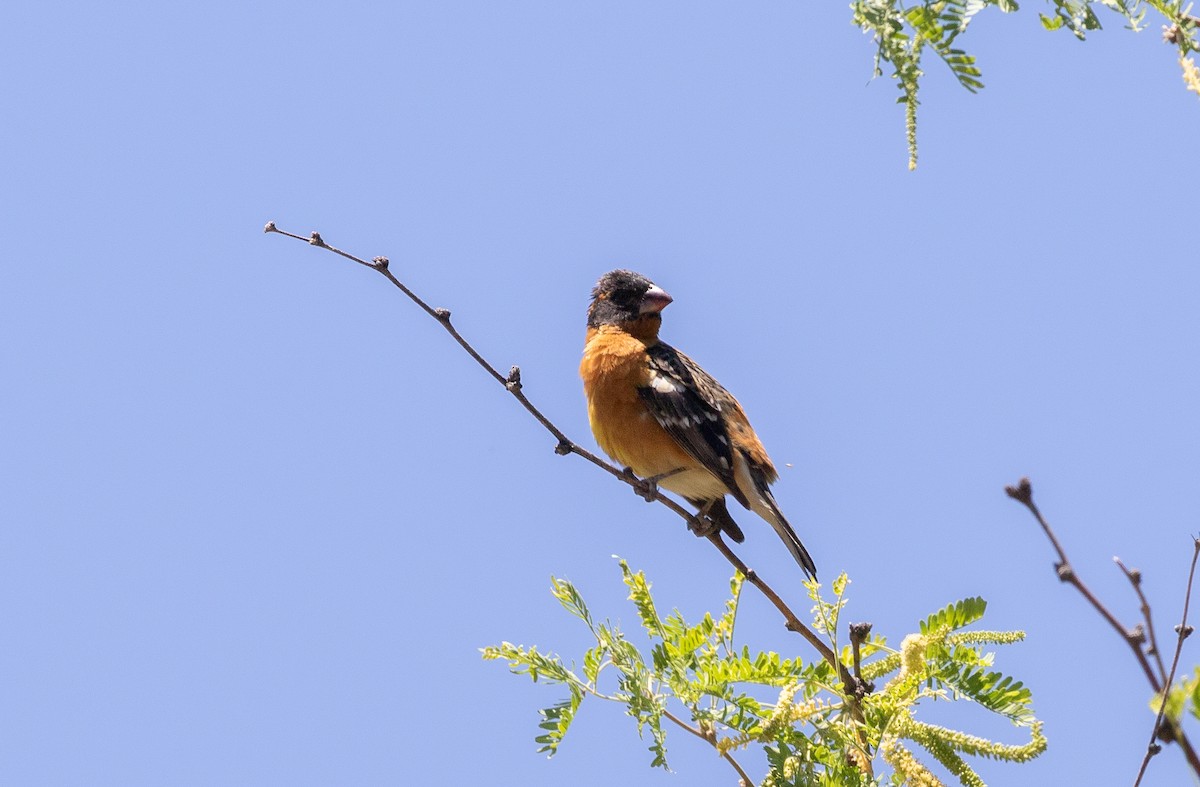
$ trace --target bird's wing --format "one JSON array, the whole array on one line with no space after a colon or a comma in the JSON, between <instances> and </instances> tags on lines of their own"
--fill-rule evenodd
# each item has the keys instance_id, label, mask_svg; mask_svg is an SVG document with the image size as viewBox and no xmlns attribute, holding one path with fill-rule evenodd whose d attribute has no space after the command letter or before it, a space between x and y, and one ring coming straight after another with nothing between
<instances>
[{"instance_id":1,"label":"bird's wing","mask_svg":"<svg viewBox=\"0 0 1200 787\"><path fill-rule=\"evenodd\" d=\"M661 341L649 348L650 375L648 384L637 391L657 421L687 453L723 482L731 494L743 505L748 507L748 501L737 485L734 473L733 449L727 429L725 409L732 398L719 383L688 357Z\"/></svg>"}]
</instances>

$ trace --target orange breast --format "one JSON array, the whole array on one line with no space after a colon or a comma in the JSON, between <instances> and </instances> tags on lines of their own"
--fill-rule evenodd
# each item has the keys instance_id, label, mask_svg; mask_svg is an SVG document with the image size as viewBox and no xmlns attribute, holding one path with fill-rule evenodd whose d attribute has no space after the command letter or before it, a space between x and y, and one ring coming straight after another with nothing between
<instances>
[{"instance_id":1,"label":"orange breast","mask_svg":"<svg viewBox=\"0 0 1200 787\"><path fill-rule=\"evenodd\" d=\"M598 329L589 329L580 371L588 402L590 426L600 447L619 464L630 467L639 477L654 476L681 468L703 470L658 423L646 408L638 393L638 388L649 384L650 366L644 343L614 326L603 326Z\"/></svg>"}]
</instances>

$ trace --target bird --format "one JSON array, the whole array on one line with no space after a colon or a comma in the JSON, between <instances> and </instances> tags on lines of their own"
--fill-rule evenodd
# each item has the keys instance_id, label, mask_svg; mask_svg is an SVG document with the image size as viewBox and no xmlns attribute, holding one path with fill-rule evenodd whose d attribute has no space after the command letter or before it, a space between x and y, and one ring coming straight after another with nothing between
<instances>
[{"instance_id":1,"label":"bird","mask_svg":"<svg viewBox=\"0 0 1200 787\"><path fill-rule=\"evenodd\" d=\"M694 360L659 339L663 310L674 299L648 278L631 270L620 269L608 272L596 283L588 309L585 345L580 368L593 435L604 452L653 489L656 485L678 494L698 509L699 517L706 518L738 544L745 536L730 514L725 499L728 495L771 525L806 575L816 580L816 568L813 559L782 512L769 488L778 478L777 471L738 401Z\"/></svg>"}]
</instances>

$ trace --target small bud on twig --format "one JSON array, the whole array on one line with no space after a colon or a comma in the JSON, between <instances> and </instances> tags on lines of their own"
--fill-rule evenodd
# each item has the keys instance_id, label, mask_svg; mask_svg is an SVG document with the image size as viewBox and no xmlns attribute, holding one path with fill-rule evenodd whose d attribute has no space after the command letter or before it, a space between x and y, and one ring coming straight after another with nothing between
<instances>
[{"instance_id":1,"label":"small bud on twig","mask_svg":"<svg viewBox=\"0 0 1200 787\"><path fill-rule=\"evenodd\" d=\"M274 221L268 221L264 228L264 233L279 232Z\"/></svg>"},{"instance_id":2,"label":"small bud on twig","mask_svg":"<svg viewBox=\"0 0 1200 787\"><path fill-rule=\"evenodd\" d=\"M522 386L521 381L521 374L519 366L513 365L506 380L506 388L511 392L520 390Z\"/></svg>"},{"instance_id":3,"label":"small bud on twig","mask_svg":"<svg viewBox=\"0 0 1200 787\"><path fill-rule=\"evenodd\" d=\"M869 622L864 622L860 623L850 623L849 630L851 637L860 641L864 641L872 629L873 624Z\"/></svg>"},{"instance_id":4,"label":"small bud on twig","mask_svg":"<svg viewBox=\"0 0 1200 787\"><path fill-rule=\"evenodd\" d=\"M375 267L384 270L388 269L390 261L387 257L381 256L375 256L372 261Z\"/></svg>"},{"instance_id":5,"label":"small bud on twig","mask_svg":"<svg viewBox=\"0 0 1200 787\"><path fill-rule=\"evenodd\" d=\"M313 231L310 236L309 244L320 247L327 247L327 244L323 240L318 232Z\"/></svg>"},{"instance_id":6,"label":"small bud on twig","mask_svg":"<svg viewBox=\"0 0 1200 787\"><path fill-rule=\"evenodd\" d=\"M444 323L449 323L451 315L450 310L443 308L438 308L433 310L433 316L440 321Z\"/></svg>"},{"instance_id":7,"label":"small bud on twig","mask_svg":"<svg viewBox=\"0 0 1200 787\"><path fill-rule=\"evenodd\" d=\"M1024 504L1029 505L1032 501L1032 491L1030 479L1026 477L1021 479L1016 486L1006 486L1005 491L1010 497Z\"/></svg>"}]
</instances>

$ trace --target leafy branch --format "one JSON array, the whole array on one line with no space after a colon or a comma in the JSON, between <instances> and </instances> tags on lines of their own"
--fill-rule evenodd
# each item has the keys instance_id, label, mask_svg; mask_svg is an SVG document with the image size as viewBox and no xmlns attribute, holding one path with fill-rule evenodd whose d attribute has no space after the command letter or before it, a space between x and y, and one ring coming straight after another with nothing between
<instances>
[{"instance_id":1,"label":"leafy branch","mask_svg":"<svg viewBox=\"0 0 1200 787\"><path fill-rule=\"evenodd\" d=\"M875 782L861 761L874 755L859 744L864 735L899 777L909 783L940 783L911 750L921 749L969 787L984 784L965 757L984 757L1013 762L1028 761L1042 752L1046 746L1028 688L991 668L992 656L981 647L1022 641L1022 632L961 631L981 618L987 606L979 597L960 601L928 616L895 652L882 637L861 637L862 674L875 681L892 676L881 690L864 697L862 722L836 686L836 676L827 662L806 663L732 644L743 576L735 573L724 612L718 620L708 614L692 625L676 610L662 616L645 577L620 560L622 577L651 646L646 656L615 624L594 619L576 588L566 580L552 579L552 594L567 611L584 622L597 643L583 654L581 667L536 649L506 643L482 649L484 659L506 661L512 673L567 687L569 697L541 711L540 752L556 753L586 697L622 704L644 738L649 731L652 767L668 768L665 728L672 724L707 742L735 771L742 786L753 783L735 755L755 749L766 758L770 771L762 784L772 787L817 784L861 785ZM915 719L922 699L972 702L1030 730L1030 741L1019 745L1005 744ZM814 608L813 627L833 638L848 581L844 574L833 582L833 600L822 599L817 583L807 583ZM773 700L762 697L764 687L776 695Z\"/></svg>"},{"instance_id":2,"label":"leafy branch","mask_svg":"<svg viewBox=\"0 0 1200 787\"><path fill-rule=\"evenodd\" d=\"M901 93L896 102L904 105L910 171L917 165L917 112L920 81L923 76L922 57L927 48L935 53L961 86L974 94L984 87L975 57L955 44L975 17L990 5L1005 13L1016 12L1019 7L1016 0L928 0L907 4L902 0L854 0L851 5L853 23L871 36L876 48L874 59L874 77L884 76L883 64L887 63ZM1164 42L1175 47L1187 89L1200 95L1200 70L1189 54L1200 50L1197 33L1200 20L1190 14L1191 5L1185 7L1184 0L1048 0L1052 7L1050 15L1040 14L1042 25L1048 30L1066 29L1083 41L1089 32L1102 28L1095 6L1100 5L1123 16L1132 31L1141 31L1148 7L1163 19Z\"/></svg>"}]
</instances>

